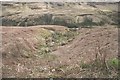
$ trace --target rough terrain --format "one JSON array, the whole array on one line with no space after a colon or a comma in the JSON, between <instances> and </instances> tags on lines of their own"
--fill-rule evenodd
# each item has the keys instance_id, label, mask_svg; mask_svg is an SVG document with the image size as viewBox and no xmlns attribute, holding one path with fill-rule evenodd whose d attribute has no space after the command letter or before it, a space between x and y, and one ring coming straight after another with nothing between
<instances>
[{"instance_id":1,"label":"rough terrain","mask_svg":"<svg viewBox=\"0 0 120 80\"><path fill-rule=\"evenodd\" d=\"M119 38L118 31L118 23L119 19L117 15L117 3L54 3L50 2L50 3L44 2L46 3L6 3L2 4L3 8L1 17L3 21L2 24L2 28L0 31L2 35L2 46L0 50L2 53L2 60L3 64L2 68L3 78L13 78L17 77L24 78L40 78L57 77L72 78L70 77L79 78L109 78L118 77L118 64L119 60L117 59L118 53L118 36Z\"/></svg>"},{"instance_id":2,"label":"rough terrain","mask_svg":"<svg viewBox=\"0 0 120 80\"><path fill-rule=\"evenodd\" d=\"M89 63L95 60L96 53L97 55L98 53L98 57L101 58L100 54L106 54L106 58L107 60L118 57L117 56L118 50L118 28L107 26L109 27L102 27L97 28L85 29L84 28L78 31L80 33L73 41L66 45L60 47L56 50L50 53L40 54L39 52L35 52L38 50L38 46L35 45L42 43L41 42L39 39L36 39L36 35L40 34L39 30L42 31L40 30L44 31L44 29L39 27L18 28L12 28L3 27L2 34L3 38L2 40L3 44L2 48L3 48L2 52L3 58L3 77L91 77L89 76L94 77L95 75L91 73L90 72L89 70L85 71L81 67L82 63L86 64L86 62L89 66ZM96 76L97 77L100 75L99 77L104 77L104 75L103 75L98 73ZM115 75L113 72L112 77ZM92 73L96 73L96 71ZM62 28L61 26L60 30Z\"/></svg>"}]
</instances>

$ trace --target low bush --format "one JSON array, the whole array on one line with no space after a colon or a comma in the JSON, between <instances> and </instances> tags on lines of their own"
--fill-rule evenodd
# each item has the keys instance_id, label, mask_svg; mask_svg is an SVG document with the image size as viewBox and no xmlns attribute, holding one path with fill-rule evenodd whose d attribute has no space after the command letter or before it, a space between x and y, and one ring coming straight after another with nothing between
<instances>
[{"instance_id":1,"label":"low bush","mask_svg":"<svg viewBox=\"0 0 120 80\"><path fill-rule=\"evenodd\" d=\"M120 60L116 58L115 58L108 60L108 64L110 68L118 69L120 66Z\"/></svg>"},{"instance_id":2,"label":"low bush","mask_svg":"<svg viewBox=\"0 0 120 80\"><path fill-rule=\"evenodd\" d=\"M80 66L82 69L86 68L90 68L90 65L86 63L81 62Z\"/></svg>"}]
</instances>

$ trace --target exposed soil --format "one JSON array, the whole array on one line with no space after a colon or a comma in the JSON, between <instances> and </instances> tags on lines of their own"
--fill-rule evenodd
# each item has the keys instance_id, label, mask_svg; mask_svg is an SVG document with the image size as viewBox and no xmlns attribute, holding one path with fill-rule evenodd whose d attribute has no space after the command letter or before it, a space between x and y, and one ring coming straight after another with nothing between
<instances>
[{"instance_id":1,"label":"exposed soil","mask_svg":"<svg viewBox=\"0 0 120 80\"><path fill-rule=\"evenodd\" d=\"M96 74L96 77L109 77L107 76L103 76L103 75L96 72L96 70L95 70L92 72L88 71L90 70L85 70L80 67L80 64L83 63L89 63L93 61L94 61L96 53L99 53L98 57L100 57L100 55L99 50L102 54L106 54L108 59L117 57L118 49L118 28L115 28L114 26L91 28L83 28L78 31L80 33L73 41L66 45L59 47L57 50L47 54L42 55L38 55L38 53L36 53L37 49L36 45L41 42L34 37L39 34L39 30L43 29L44 31L44 28L33 26L35 27L26 27L28 28L20 27L3 27L2 32L2 37L3 37L2 41L3 45L2 47L3 63L3 77L91 77L89 76L94 77L95 75L93 74ZM22 52L22 50L26 50L30 53L29 54L25 54L25 52ZM65 28L61 26L60 25L60 30L63 29L64 32ZM59 30L59 29L56 25L55 29ZM115 75L111 74L112 77ZM29 57L27 56L30 55Z\"/></svg>"},{"instance_id":2,"label":"exposed soil","mask_svg":"<svg viewBox=\"0 0 120 80\"><path fill-rule=\"evenodd\" d=\"M61 59L64 60L62 61L69 61L69 59L77 59L79 60L79 59L84 61L87 62L94 60L95 56L96 53L99 52L98 48L100 48L101 52L101 53L105 54L103 53L107 54L107 55L110 59L110 56L113 57L117 56L118 43L118 39L117 39L118 37L117 28L109 27L105 27L101 28L97 28L87 29L82 29L78 32L80 32L80 35L75 38L71 44L65 46L57 51L52 54L54 54L58 55L62 57L64 56L65 58L65 60ZM68 56L70 55L71 57L68 57ZM77 61L74 62L74 63L76 62L77 64ZM69 58L68 59L68 60L67 59L67 57ZM83 60L82 58L83 56ZM115 54L112 54L113 53ZM79 55L79 58L78 57ZM78 61L79 62L81 61Z\"/></svg>"},{"instance_id":3,"label":"exposed soil","mask_svg":"<svg viewBox=\"0 0 120 80\"><path fill-rule=\"evenodd\" d=\"M57 77L72 78L70 77L79 78L108 78L117 77L117 68L118 62L117 58L118 50L118 28L117 24L119 24L118 11L118 3L61 3L57 3L52 2L48 3L44 2L45 3L2 3L2 13L0 16L2 19L2 28L0 31L2 35L2 46L0 50L2 53L2 60L3 64L2 68L3 72L3 78L14 78L18 77L23 78L40 78Z\"/></svg>"}]
</instances>

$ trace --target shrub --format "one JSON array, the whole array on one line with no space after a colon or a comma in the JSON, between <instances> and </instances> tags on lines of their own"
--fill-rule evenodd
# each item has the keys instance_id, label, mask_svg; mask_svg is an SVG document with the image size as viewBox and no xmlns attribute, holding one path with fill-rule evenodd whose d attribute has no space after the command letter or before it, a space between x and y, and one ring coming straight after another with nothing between
<instances>
[{"instance_id":1,"label":"shrub","mask_svg":"<svg viewBox=\"0 0 120 80\"><path fill-rule=\"evenodd\" d=\"M65 26L67 23L64 19L56 17L52 22L52 24L56 25L60 25Z\"/></svg>"},{"instance_id":2,"label":"shrub","mask_svg":"<svg viewBox=\"0 0 120 80\"><path fill-rule=\"evenodd\" d=\"M75 23L67 23L67 27L70 28L78 28L79 26L79 24Z\"/></svg>"},{"instance_id":3,"label":"shrub","mask_svg":"<svg viewBox=\"0 0 120 80\"><path fill-rule=\"evenodd\" d=\"M119 65L120 61L120 60L116 58L112 58L114 59L110 59L108 62L109 67L111 67L117 69L119 68L120 64Z\"/></svg>"},{"instance_id":4,"label":"shrub","mask_svg":"<svg viewBox=\"0 0 120 80\"><path fill-rule=\"evenodd\" d=\"M43 22L44 20L44 24L51 24L52 20L52 16L54 15L51 14L44 14L41 18Z\"/></svg>"},{"instance_id":5,"label":"shrub","mask_svg":"<svg viewBox=\"0 0 120 80\"><path fill-rule=\"evenodd\" d=\"M86 17L85 17L83 22L79 24L84 27L92 27L92 25L96 24L94 23L92 18Z\"/></svg>"},{"instance_id":6,"label":"shrub","mask_svg":"<svg viewBox=\"0 0 120 80\"><path fill-rule=\"evenodd\" d=\"M87 68L91 67L90 66L89 64L81 62L80 66L82 69Z\"/></svg>"},{"instance_id":7,"label":"shrub","mask_svg":"<svg viewBox=\"0 0 120 80\"><path fill-rule=\"evenodd\" d=\"M100 26L106 25L105 24L105 22L103 21L101 21L97 24Z\"/></svg>"}]
</instances>

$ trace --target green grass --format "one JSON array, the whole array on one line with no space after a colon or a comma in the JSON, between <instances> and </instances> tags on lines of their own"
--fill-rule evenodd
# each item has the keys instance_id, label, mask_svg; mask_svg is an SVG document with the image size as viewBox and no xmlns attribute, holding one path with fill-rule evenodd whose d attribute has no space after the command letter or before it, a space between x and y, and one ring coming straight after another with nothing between
<instances>
[{"instance_id":1,"label":"green grass","mask_svg":"<svg viewBox=\"0 0 120 80\"><path fill-rule=\"evenodd\" d=\"M72 41L75 37L77 35L78 35L77 31L72 30L64 32L65 33L54 31L54 33L50 33L49 30L47 33L46 30L43 30L46 32L40 32L40 34L36 37L40 36L38 37L46 39L45 40L41 42L43 43L39 42L41 43L38 45L38 52L37 50L38 55L44 57L42 56L47 57L45 56L52 57L48 55L50 54L48 53L51 53L53 51L58 50L56 49L60 46L63 46L67 44Z\"/></svg>"},{"instance_id":2,"label":"green grass","mask_svg":"<svg viewBox=\"0 0 120 80\"><path fill-rule=\"evenodd\" d=\"M90 64L82 62L81 61L80 66L82 69L89 68L90 68Z\"/></svg>"},{"instance_id":3,"label":"green grass","mask_svg":"<svg viewBox=\"0 0 120 80\"><path fill-rule=\"evenodd\" d=\"M108 60L108 64L110 68L118 69L120 66L119 62L120 64L120 60L116 58L111 58L113 59Z\"/></svg>"}]
</instances>

